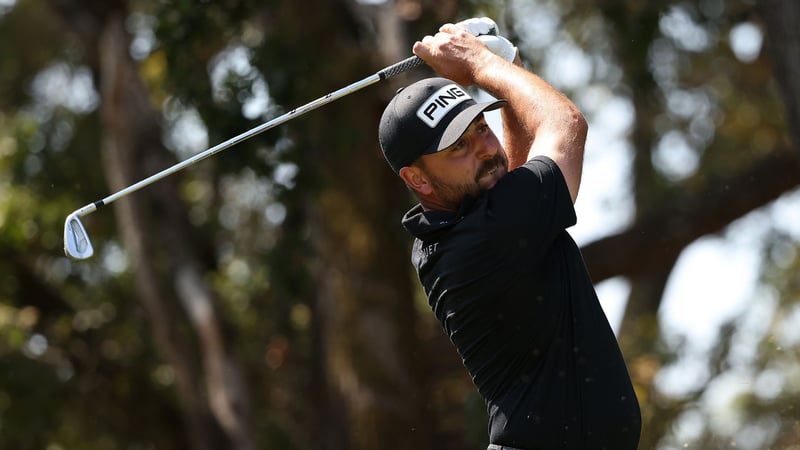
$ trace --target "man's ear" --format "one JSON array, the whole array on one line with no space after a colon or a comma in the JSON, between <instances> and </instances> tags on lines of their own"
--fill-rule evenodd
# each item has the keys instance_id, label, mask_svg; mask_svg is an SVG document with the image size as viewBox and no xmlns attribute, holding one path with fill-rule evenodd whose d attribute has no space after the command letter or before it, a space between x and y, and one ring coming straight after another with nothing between
<instances>
[{"instance_id":1,"label":"man's ear","mask_svg":"<svg viewBox=\"0 0 800 450\"><path fill-rule=\"evenodd\" d=\"M432 187L423 171L414 166L407 166L400 169L399 175L408 187L420 195L425 196L430 195L432 191Z\"/></svg>"}]
</instances>

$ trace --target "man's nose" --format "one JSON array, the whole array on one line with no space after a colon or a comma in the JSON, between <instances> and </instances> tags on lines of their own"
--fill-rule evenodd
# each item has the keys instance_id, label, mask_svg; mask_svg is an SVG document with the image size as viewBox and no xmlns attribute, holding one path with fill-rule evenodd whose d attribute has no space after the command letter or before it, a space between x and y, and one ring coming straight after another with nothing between
<instances>
[{"instance_id":1,"label":"man's nose","mask_svg":"<svg viewBox=\"0 0 800 450\"><path fill-rule=\"evenodd\" d=\"M490 159L494 157L498 150L495 146L488 143L481 143L478 148L477 155L479 159Z\"/></svg>"}]
</instances>

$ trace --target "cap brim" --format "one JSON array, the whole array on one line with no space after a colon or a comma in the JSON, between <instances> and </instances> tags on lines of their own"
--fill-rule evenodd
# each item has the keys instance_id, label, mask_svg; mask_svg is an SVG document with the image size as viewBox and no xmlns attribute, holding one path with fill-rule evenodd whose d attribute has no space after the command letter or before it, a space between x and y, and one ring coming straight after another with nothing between
<instances>
[{"instance_id":1,"label":"cap brim","mask_svg":"<svg viewBox=\"0 0 800 450\"><path fill-rule=\"evenodd\" d=\"M506 100L502 99L489 102L479 103L468 107L462 111L450 122L437 143L435 143L423 154L429 154L441 151L455 144L458 140L466 131L475 119L485 112L498 109L508 104Z\"/></svg>"}]
</instances>

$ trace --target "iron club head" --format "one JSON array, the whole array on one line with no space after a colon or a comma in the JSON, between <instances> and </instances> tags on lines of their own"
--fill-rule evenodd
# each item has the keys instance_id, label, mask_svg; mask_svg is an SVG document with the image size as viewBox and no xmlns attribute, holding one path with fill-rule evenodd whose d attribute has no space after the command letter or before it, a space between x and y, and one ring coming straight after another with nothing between
<instances>
[{"instance_id":1,"label":"iron club head","mask_svg":"<svg viewBox=\"0 0 800 450\"><path fill-rule=\"evenodd\" d=\"M64 237L64 248L66 256L76 259L87 259L93 255L93 248L86 231L78 215L74 213L68 216L65 222Z\"/></svg>"}]
</instances>

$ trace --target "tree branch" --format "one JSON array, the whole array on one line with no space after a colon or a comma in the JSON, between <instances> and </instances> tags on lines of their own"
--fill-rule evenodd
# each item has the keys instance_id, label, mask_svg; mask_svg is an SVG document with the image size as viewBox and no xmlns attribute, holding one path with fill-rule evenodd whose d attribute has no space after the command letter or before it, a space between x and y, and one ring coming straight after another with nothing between
<instances>
[{"instance_id":1,"label":"tree branch","mask_svg":"<svg viewBox=\"0 0 800 450\"><path fill-rule=\"evenodd\" d=\"M671 205L665 205L633 223L627 230L585 245L581 251L595 283L617 276L631 276L647 273L670 271L677 255L691 242L707 234L718 232L733 221L758 208L767 204L793 188L800 186L800 159L788 149L783 149L754 164L746 173L737 174L709 183L715 187L703 193L687 193L683 198Z\"/></svg>"}]
</instances>

